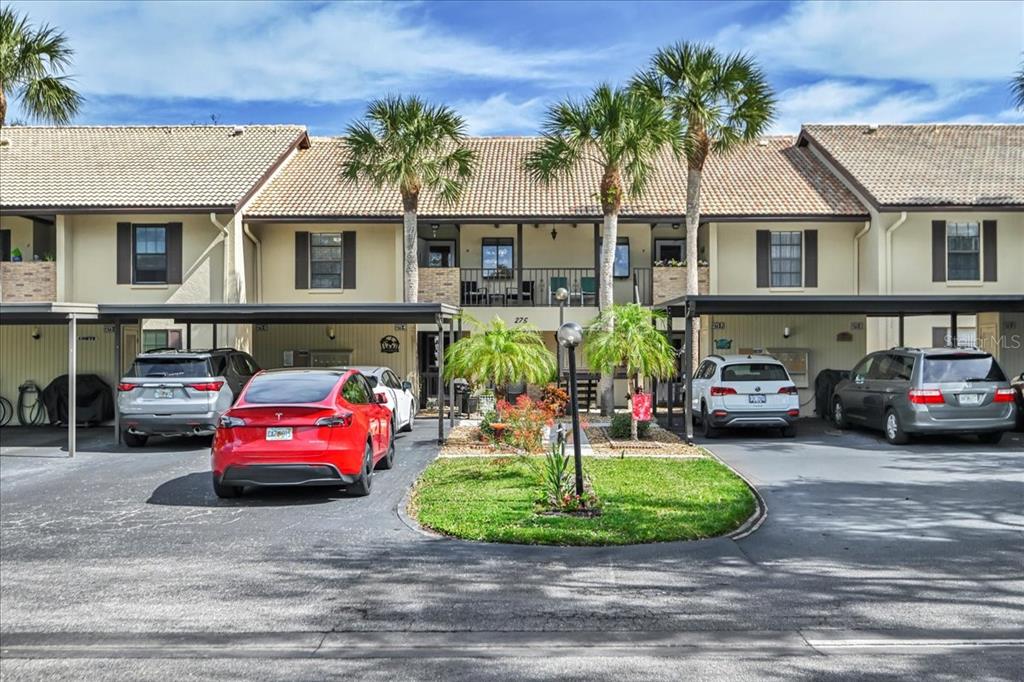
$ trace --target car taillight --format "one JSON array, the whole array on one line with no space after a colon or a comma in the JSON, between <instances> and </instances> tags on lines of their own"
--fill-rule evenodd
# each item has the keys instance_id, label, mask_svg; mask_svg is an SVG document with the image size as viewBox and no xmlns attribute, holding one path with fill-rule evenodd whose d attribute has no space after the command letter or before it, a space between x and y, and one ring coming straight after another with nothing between
<instances>
[{"instance_id":1,"label":"car taillight","mask_svg":"<svg viewBox=\"0 0 1024 682\"><path fill-rule=\"evenodd\" d=\"M220 390L224 383L223 381L212 381L210 382L203 382L188 384L188 387L193 389L193 390L205 392L216 392Z\"/></svg>"},{"instance_id":2,"label":"car taillight","mask_svg":"<svg viewBox=\"0 0 1024 682\"><path fill-rule=\"evenodd\" d=\"M908 397L911 403L916 404L943 404L945 401L942 392L937 389L911 389L908 393Z\"/></svg>"},{"instance_id":3,"label":"car taillight","mask_svg":"<svg viewBox=\"0 0 1024 682\"><path fill-rule=\"evenodd\" d=\"M737 391L733 388L729 387L715 386L710 387L710 395L715 396L736 395Z\"/></svg>"},{"instance_id":4,"label":"car taillight","mask_svg":"<svg viewBox=\"0 0 1024 682\"><path fill-rule=\"evenodd\" d=\"M223 415L220 420L220 426L223 428L230 428L244 426L245 424L245 420L238 417Z\"/></svg>"},{"instance_id":5,"label":"car taillight","mask_svg":"<svg viewBox=\"0 0 1024 682\"><path fill-rule=\"evenodd\" d=\"M117 387L118 391L123 392L129 392L133 390L139 386L137 384L122 382L123 383L118 383Z\"/></svg>"},{"instance_id":6,"label":"car taillight","mask_svg":"<svg viewBox=\"0 0 1024 682\"><path fill-rule=\"evenodd\" d=\"M337 427L347 427L351 425L352 421L352 413L347 413L345 414L316 419L315 426Z\"/></svg>"},{"instance_id":7,"label":"car taillight","mask_svg":"<svg viewBox=\"0 0 1024 682\"><path fill-rule=\"evenodd\" d=\"M995 393L994 402L1001 403L1014 402L1014 394L1015 392L1013 388L998 388Z\"/></svg>"},{"instance_id":8,"label":"car taillight","mask_svg":"<svg viewBox=\"0 0 1024 682\"><path fill-rule=\"evenodd\" d=\"M800 413L799 409L791 409L787 411L787 415L793 417L799 417Z\"/></svg>"},{"instance_id":9,"label":"car taillight","mask_svg":"<svg viewBox=\"0 0 1024 682\"><path fill-rule=\"evenodd\" d=\"M779 394L798 395L798 389L794 386L782 386L778 391Z\"/></svg>"}]
</instances>

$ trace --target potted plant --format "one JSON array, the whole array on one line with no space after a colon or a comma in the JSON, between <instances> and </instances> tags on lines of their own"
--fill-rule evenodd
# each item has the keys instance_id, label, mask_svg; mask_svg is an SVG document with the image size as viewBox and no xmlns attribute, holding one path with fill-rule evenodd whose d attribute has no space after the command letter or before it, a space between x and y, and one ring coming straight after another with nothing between
<instances>
[{"instance_id":1,"label":"potted plant","mask_svg":"<svg viewBox=\"0 0 1024 682\"><path fill-rule=\"evenodd\" d=\"M22 252L21 252L20 248L16 247L10 252L10 257L12 262L22 262L23 258Z\"/></svg>"}]
</instances>

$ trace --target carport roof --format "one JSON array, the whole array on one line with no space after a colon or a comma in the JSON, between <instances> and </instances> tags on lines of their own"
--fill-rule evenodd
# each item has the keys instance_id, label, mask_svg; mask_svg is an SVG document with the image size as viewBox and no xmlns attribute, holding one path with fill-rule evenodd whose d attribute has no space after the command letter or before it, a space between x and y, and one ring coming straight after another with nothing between
<instances>
[{"instance_id":1,"label":"carport roof","mask_svg":"<svg viewBox=\"0 0 1024 682\"><path fill-rule=\"evenodd\" d=\"M438 316L448 320L458 314L460 308L442 303L396 303L238 304L92 304L67 303L0 303L0 324L60 323L73 313L79 318L90 318L105 321L144 319L172 319L181 323L309 323L330 322L355 324L390 323L435 323Z\"/></svg>"},{"instance_id":2,"label":"carport roof","mask_svg":"<svg viewBox=\"0 0 1024 682\"><path fill-rule=\"evenodd\" d=\"M1024 295L986 295L830 295L814 296L792 295L702 295L686 296L661 304L659 308L665 310L673 317L685 317L689 306L691 315L712 314L858 314L873 316L972 314L983 312L1024 312Z\"/></svg>"}]
</instances>

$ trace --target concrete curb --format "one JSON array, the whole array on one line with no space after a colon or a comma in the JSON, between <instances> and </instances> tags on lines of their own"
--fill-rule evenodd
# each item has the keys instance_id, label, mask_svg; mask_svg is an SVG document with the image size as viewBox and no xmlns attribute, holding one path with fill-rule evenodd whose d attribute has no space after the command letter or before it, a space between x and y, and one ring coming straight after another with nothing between
<instances>
[{"instance_id":1,"label":"concrete curb","mask_svg":"<svg viewBox=\"0 0 1024 682\"><path fill-rule=\"evenodd\" d=\"M767 504L756 486L750 481L748 477L704 446L699 446L711 458L720 463L731 471L745 483L751 491L755 499L756 506L754 511L740 527L725 536L733 540L739 540L747 537L757 531L767 518L768 514Z\"/></svg>"}]
</instances>

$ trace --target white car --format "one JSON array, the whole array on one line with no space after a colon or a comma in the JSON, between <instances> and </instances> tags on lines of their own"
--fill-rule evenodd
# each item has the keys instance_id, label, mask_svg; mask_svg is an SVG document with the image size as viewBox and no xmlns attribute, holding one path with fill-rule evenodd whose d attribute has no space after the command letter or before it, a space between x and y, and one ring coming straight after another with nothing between
<instances>
[{"instance_id":1,"label":"white car","mask_svg":"<svg viewBox=\"0 0 1024 682\"><path fill-rule=\"evenodd\" d=\"M800 413L799 393L785 367L775 358L765 355L710 355L698 367L693 380L692 408L695 418L702 427L705 437L714 439L722 428L744 427L779 428L785 437L796 436L796 422Z\"/></svg>"},{"instance_id":2,"label":"white car","mask_svg":"<svg viewBox=\"0 0 1024 682\"><path fill-rule=\"evenodd\" d=\"M382 367L359 366L353 368L358 370L368 379L375 394L385 395L387 399L386 405L392 412L392 426L394 432L403 431L411 431L414 423L417 409L416 402L411 383L407 381L401 381L395 373L390 368Z\"/></svg>"}]
</instances>

